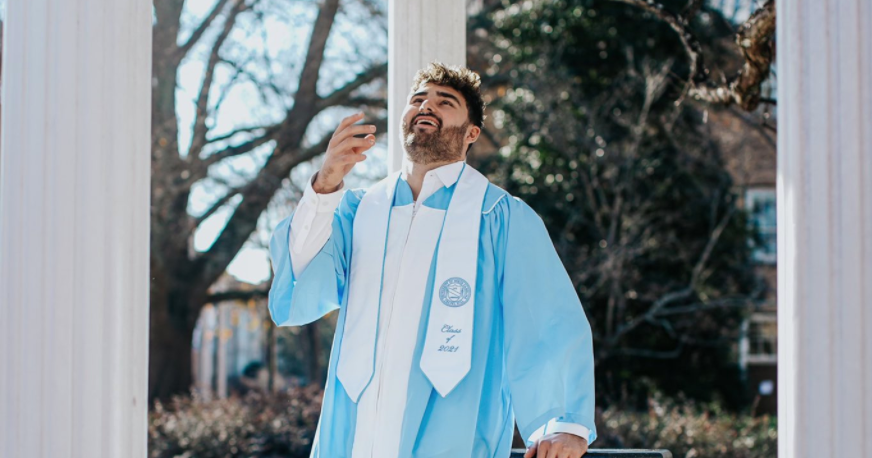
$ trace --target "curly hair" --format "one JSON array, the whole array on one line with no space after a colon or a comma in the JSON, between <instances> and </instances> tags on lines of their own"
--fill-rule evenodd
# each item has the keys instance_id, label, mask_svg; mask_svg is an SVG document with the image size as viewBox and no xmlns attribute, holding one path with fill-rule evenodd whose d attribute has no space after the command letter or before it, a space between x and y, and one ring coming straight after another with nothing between
<instances>
[{"instance_id":1,"label":"curly hair","mask_svg":"<svg viewBox=\"0 0 872 458\"><path fill-rule=\"evenodd\" d=\"M479 74L467 68L458 66L450 66L434 61L425 68L418 71L415 76L412 87L412 93L427 83L450 87L461 93L467 103L469 122L483 129L485 104L480 91L481 80Z\"/></svg>"}]
</instances>

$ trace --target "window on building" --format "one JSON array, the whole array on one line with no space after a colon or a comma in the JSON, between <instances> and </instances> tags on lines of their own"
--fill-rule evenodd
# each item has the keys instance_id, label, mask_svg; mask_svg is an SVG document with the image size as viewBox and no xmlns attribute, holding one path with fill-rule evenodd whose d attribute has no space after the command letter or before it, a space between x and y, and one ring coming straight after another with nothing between
<instances>
[{"instance_id":1,"label":"window on building","mask_svg":"<svg viewBox=\"0 0 872 458\"><path fill-rule=\"evenodd\" d=\"M776 211L776 196L775 189L769 188L749 189L746 194L746 208L749 213L749 222L757 235L756 240L752 239L750 242L752 246L754 259L762 263L775 263L777 258L776 249L776 222L777 218Z\"/></svg>"},{"instance_id":2,"label":"window on building","mask_svg":"<svg viewBox=\"0 0 872 458\"><path fill-rule=\"evenodd\" d=\"M741 343L741 363L745 366L749 363L777 363L777 321L775 313L755 313L743 323L743 337Z\"/></svg>"}]
</instances>

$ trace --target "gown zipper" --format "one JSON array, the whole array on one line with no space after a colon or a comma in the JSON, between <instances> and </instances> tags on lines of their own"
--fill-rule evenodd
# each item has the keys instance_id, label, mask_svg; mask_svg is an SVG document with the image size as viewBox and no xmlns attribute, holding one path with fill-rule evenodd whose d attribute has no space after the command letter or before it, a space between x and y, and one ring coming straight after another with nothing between
<instances>
[{"instance_id":1,"label":"gown zipper","mask_svg":"<svg viewBox=\"0 0 872 458\"><path fill-rule=\"evenodd\" d=\"M383 383L383 371L385 356L383 346L381 364L378 369L379 373L379 380L375 406L375 427L377 432L379 425L379 407ZM410 220L409 227L406 238L403 245L402 252L400 255L400 263L398 273L402 271L403 261L406 247L408 243L414 222L414 219L418 209L417 200L413 204L413 212ZM387 339L387 333L390 327L391 320L398 290L400 286L398 281L395 287L391 304L391 308L385 324L385 339ZM375 440L372 442L370 458L374 456ZM379 435L375 434L376 438Z\"/></svg>"}]
</instances>

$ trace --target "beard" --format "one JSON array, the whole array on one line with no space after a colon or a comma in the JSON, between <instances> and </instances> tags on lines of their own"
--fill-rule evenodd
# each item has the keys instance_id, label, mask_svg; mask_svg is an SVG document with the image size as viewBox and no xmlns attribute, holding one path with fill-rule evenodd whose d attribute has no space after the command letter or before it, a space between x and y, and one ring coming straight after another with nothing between
<instances>
[{"instance_id":1,"label":"beard","mask_svg":"<svg viewBox=\"0 0 872 458\"><path fill-rule=\"evenodd\" d=\"M464 145L463 140L470 121L466 121L463 125L454 127L437 127L434 131L415 130L414 125L402 123L402 135L401 140L409 160L414 163L427 164L460 160L463 158L462 152Z\"/></svg>"}]
</instances>

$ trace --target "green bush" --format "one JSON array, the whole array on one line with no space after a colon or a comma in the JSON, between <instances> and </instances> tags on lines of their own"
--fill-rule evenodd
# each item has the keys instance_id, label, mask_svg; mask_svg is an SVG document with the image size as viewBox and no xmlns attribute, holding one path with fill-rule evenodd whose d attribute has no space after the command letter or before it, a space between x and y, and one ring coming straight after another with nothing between
<instances>
[{"instance_id":1,"label":"green bush","mask_svg":"<svg viewBox=\"0 0 872 458\"><path fill-rule=\"evenodd\" d=\"M615 408L606 409L598 417L598 426L599 439L593 444L597 448L626 448L667 449L677 458L768 458L777 456L777 423L775 417L767 416L754 417L749 415L739 415L724 411L718 403L700 405L690 401L676 401L657 395L649 398L648 412L629 412Z\"/></svg>"},{"instance_id":2,"label":"green bush","mask_svg":"<svg viewBox=\"0 0 872 458\"><path fill-rule=\"evenodd\" d=\"M316 428L323 394L317 386L301 388L292 388L279 394L269 395L252 392L241 398L237 397L208 401L198 397L175 397L168 407L158 403L149 415L149 458L183 458L263 457L304 458L308 457Z\"/></svg>"},{"instance_id":3,"label":"green bush","mask_svg":"<svg viewBox=\"0 0 872 458\"><path fill-rule=\"evenodd\" d=\"M301 458L308 457L316 428L323 394L317 387L296 388L274 395L252 393L241 398L208 401L195 397L177 397L167 406L157 404L149 416L149 458L183 457L188 458L238 457ZM638 448L670 450L675 458L760 458L777 456L776 419L768 416L756 417L732 414L723 410L718 403L700 404L684 400L672 400L657 394L649 399L647 412L634 412L612 407L600 412L597 419L599 437L594 444L595 448Z\"/></svg>"}]
</instances>

